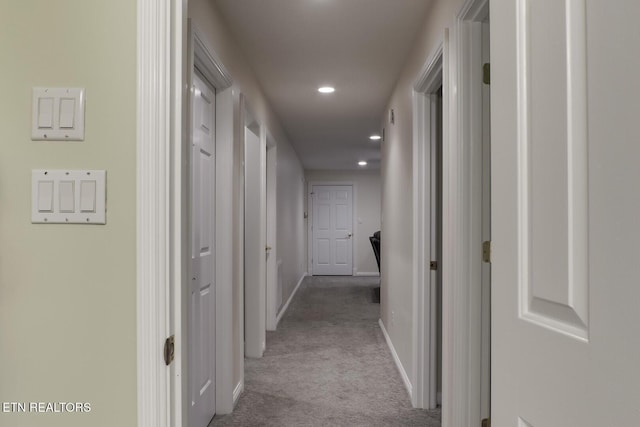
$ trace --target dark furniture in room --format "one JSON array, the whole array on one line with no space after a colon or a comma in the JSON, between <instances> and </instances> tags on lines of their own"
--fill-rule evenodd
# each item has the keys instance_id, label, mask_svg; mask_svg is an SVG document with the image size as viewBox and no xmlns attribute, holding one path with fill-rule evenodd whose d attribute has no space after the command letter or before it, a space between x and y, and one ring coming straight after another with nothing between
<instances>
[{"instance_id":1,"label":"dark furniture in room","mask_svg":"<svg viewBox=\"0 0 640 427\"><path fill-rule=\"evenodd\" d=\"M376 231L373 235L369 237L377 263L379 271L380 273L380 231ZM380 286L374 289L374 300L379 303L380 301Z\"/></svg>"}]
</instances>

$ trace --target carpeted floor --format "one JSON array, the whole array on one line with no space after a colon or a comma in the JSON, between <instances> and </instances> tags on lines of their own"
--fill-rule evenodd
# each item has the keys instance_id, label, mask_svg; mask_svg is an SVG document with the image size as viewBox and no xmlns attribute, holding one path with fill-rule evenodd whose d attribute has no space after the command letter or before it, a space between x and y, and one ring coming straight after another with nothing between
<instances>
[{"instance_id":1,"label":"carpeted floor","mask_svg":"<svg viewBox=\"0 0 640 427\"><path fill-rule=\"evenodd\" d=\"M379 284L379 278L349 277L315 277L306 277L275 332L269 332L267 336L267 349L262 359L247 359L245 365L245 388L232 415L215 417L210 426L252 426L295 427L327 426L364 427L410 426L431 427L440 426L440 411L427 411L413 408L378 324L380 305L373 302L373 288Z\"/></svg>"}]
</instances>

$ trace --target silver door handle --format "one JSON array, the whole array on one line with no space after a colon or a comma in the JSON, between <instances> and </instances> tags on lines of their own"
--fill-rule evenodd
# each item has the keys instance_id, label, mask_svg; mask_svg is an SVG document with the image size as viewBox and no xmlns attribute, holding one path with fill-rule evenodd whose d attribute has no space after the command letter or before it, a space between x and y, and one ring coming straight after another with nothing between
<instances>
[{"instance_id":1,"label":"silver door handle","mask_svg":"<svg viewBox=\"0 0 640 427\"><path fill-rule=\"evenodd\" d=\"M346 237L351 238L352 237L352 233L348 233L348 236Z\"/></svg>"},{"instance_id":2,"label":"silver door handle","mask_svg":"<svg viewBox=\"0 0 640 427\"><path fill-rule=\"evenodd\" d=\"M265 250L267 251L267 252L271 250L273 248L270 246L266 246Z\"/></svg>"}]
</instances>

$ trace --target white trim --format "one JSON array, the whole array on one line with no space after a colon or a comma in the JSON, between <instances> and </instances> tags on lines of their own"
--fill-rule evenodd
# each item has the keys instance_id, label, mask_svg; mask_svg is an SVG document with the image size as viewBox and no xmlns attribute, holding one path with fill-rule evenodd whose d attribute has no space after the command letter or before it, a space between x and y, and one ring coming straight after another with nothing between
<instances>
[{"instance_id":1,"label":"white trim","mask_svg":"<svg viewBox=\"0 0 640 427\"><path fill-rule=\"evenodd\" d=\"M233 393L233 406L235 407L240 397L244 390L245 383L244 380L244 376L238 383L235 387Z\"/></svg>"},{"instance_id":2,"label":"white trim","mask_svg":"<svg viewBox=\"0 0 640 427\"><path fill-rule=\"evenodd\" d=\"M413 401L413 390L412 385L406 372L401 362L393 344L387 332L382 319L379 319L379 325L390 351L393 359L402 379L411 400Z\"/></svg>"},{"instance_id":3,"label":"white trim","mask_svg":"<svg viewBox=\"0 0 640 427\"><path fill-rule=\"evenodd\" d=\"M302 283L304 279L308 274L306 272L304 273L303 273L294 289L284 305L282 307L277 316L276 321L276 328L277 326L284 315L290 304L293 298L297 292Z\"/></svg>"},{"instance_id":4,"label":"white trim","mask_svg":"<svg viewBox=\"0 0 640 427\"><path fill-rule=\"evenodd\" d=\"M182 52L181 47L181 8L170 2L159 2L155 0L137 0L137 84L136 229L136 254L137 276L136 280L137 354L137 426L142 427L168 427L171 423L171 376L175 373L176 363L167 368L161 353L165 339L171 332L171 314L170 300L174 251L172 246L171 177L172 143L180 132L181 114L179 108L182 94L180 89ZM172 29L177 30L171 38Z\"/></svg>"},{"instance_id":5,"label":"white trim","mask_svg":"<svg viewBox=\"0 0 640 427\"><path fill-rule=\"evenodd\" d=\"M432 92L440 87L442 83L443 67L443 55L444 43L441 41L425 62L414 84L414 91L419 93Z\"/></svg>"},{"instance_id":6,"label":"white trim","mask_svg":"<svg viewBox=\"0 0 640 427\"><path fill-rule=\"evenodd\" d=\"M312 230L313 220L313 207L312 198L313 186L352 186L352 276L357 275L357 227L354 226L357 224L357 182L351 181L309 181L307 184L308 188L307 195L307 237L308 249L307 254L308 270L308 275L313 276L313 265L312 261L313 253L313 234Z\"/></svg>"},{"instance_id":7,"label":"white trim","mask_svg":"<svg viewBox=\"0 0 640 427\"><path fill-rule=\"evenodd\" d=\"M448 44L445 38L436 48L427 60L414 85L413 100L413 201L413 344L413 382L415 391L412 403L414 407L432 409L436 408L436 391L437 373L435 367L437 335L435 331L435 314L432 309L436 302L437 292L431 279L432 275L427 260L434 260L431 249L431 188L431 169L432 161L431 154L437 126L433 119L437 96L433 93L443 86L444 58L444 49Z\"/></svg>"},{"instance_id":8,"label":"white trim","mask_svg":"<svg viewBox=\"0 0 640 427\"><path fill-rule=\"evenodd\" d=\"M209 48L204 35L196 26L192 24L189 18L189 26L191 31L192 43L193 66L197 67L206 79L217 89L224 89L230 87L233 83L232 78L213 49Z\"/></svg>"},{"instance_id":9,"label":"white trim","mask_svg":"<svg viewBox=\"0 0 640 427\"><path fill-rule=\"evenodd\" d=\"M198 69L216 89L216 163L215 168L216 180L215 203L215 248L231 248L233 240L232 230L233 218L233 188L229 183L233 182L233 150L234 140L233 121L234 95L232 87L233 82L213 50L209 48L201 31L188 20L189 51L188 62L189 71L197 65ZM220 414L230 413L233 409L233 281L233 255L232 250L216 250L215 292L216 305L216 412ZM181 295L187 305L188 297L183 293L188 287L184 286L175 290L175 295ZM189 403L187 392L181 402L186 413ZM174 301L174 310L180 314L181 301ZM190 129L190 115L185 115L185 128ZM183 270L188 271L189 261L187 256L183 261ZM189 373L187 365L188 357L184 357L183 370ZM188 214L183 228L188 237ZM185 319L183 333L186 338L187 332ZM181 381L188 381L187 376L182 376ZM183 313L181 317L185 317L188 313Z\"/></svg>"},{"instance_id":10,"label":"white trim","mask_svg":"<svg viewBox=\"0 0 640 427\"><path fill-rule=\"evenodd\" d=\"M364 277L379 277L381 273L377 272L358 272L353 276Z\"/></svg>"},{"instance_id":11,"label":"white trim","mask_svg":"<svg viewBox=\"0 0 640 427\"><path fill-rule=\"evenodd\" d=\"M480 22L489 16L489 0L466 0L464 4L461 8L457 16L458 25L464 21L471 22Z\"/></svg>"},{"instance_id":12,"label":"white trim","mask_svg":"<svg viewBox=\"0 0 640 427\"><path fill-rule=\"evenodd\" d=\"M456 52L449 59L450 72L443 77L451 79L450 88L457 95L448 97L449 104L444 113L452 120L444 130L450 133L445 139L446 143L443 148L443 308L443 359L442 422L443 427L475 424L480 419L481 361L481 277L482 207L481 190L482 152L477 127L482 125L481 108L481 78L481 45L482 37L480 21L488 15L489 0L467 0L457 16L451 42Z\"/></svg>"},{"instance_id":13,"label":"white trim","mask_svg":"<svg viewBox=\"0 0 640 427\"><path fill-rule=\"evenodd\" d=\"M355 180L352 185L352 276L356 275L358 268L358 239L359 235L358 230L358 224L357 220L358 216L358 208L357 210L358 202L358 186Z\"/></svg>"}]
</instances>

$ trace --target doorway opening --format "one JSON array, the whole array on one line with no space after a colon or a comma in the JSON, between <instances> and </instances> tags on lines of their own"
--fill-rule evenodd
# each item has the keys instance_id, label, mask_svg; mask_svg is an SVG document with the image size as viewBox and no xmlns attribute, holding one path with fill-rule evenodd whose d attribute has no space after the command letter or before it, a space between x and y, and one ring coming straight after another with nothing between
<instances>
[{"instance_id":1,"label":"doorway opening","mask_svg":"<svg viewBox=\"0 0 640 427\"><path fill-rule=\"evenodd\" d=\"M231 246L232 202L233 192L229 185L233 152L233 108L232 79L208 46L199 30L189 22L188 31L189 35L187 57L189 73L185 75L185 104L182 118L185 131L183 143L176 147L176 187L179 191L174 210L179 213L180 225L176 231L178 235L176 247L180 254L178 261L180 278L173 293L172 314L177 339L175 375L171 377L172 412L176 422L195 427L206 427L215 413L230 413L233 407L232 346L232 332L231 255L226 249Z\"/></svg>"},{"instance_id":2,"label":"doorway opening","mask_svg":"<svg viewBox=\"0 0 640 427\"><path fill-rule=\"evenodd\" d=\"M445 50L448 45L445 38L427 61L419 78L414 85L414 144L413 148L414 170L414 316L413 320L415 345L413 357L414 376L412 380L415 385L412 402L416 408L435 409L442 404L442 269L443 262L442 249L443 145L445 116L443 92L443 74Z\"/></svg>"},{"instance_id":3,"label":"doorway opening","mask_svg":"<svg viewBox=\"0 0 640 427\"><path fill-rule=\"evenodd\" d=\"M458 14L454 28L451 32L455 55L448 59L449 69L444 78L453 80L453 85L444 84L445 118L445 142L443 154L443 177L444 181L443 206L443 372L442 419L448 425L479 425L490 422L490 285L490 163L490 127L489 0L467 0ZM456 90L456 96L447 96L447 86Z\"/></svg>"}]
</instances>

